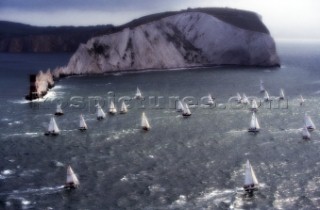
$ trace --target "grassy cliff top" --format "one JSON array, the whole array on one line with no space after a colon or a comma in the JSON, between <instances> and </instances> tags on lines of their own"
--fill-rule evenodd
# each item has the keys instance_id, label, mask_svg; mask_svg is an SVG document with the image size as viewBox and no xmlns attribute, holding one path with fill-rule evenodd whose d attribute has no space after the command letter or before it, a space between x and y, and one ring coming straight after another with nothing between
<instances>
[{"instance_id":1,"label":"grassy cliff top","mask_svg":"<svg viewBox=\"0 0 320 210\"><path fill-rule=\"evenodd\" d=\"M253 31L269 34L269 31L266 26L262 22L260 17L257 13L249 11L235 9L227 8L196 8L194 9L190 9L178 11L158 13L145 16L141 17L142 18L135 19L125 24L115 28L114 28L108 32L111 33L117 32L127 27L132 28L154 21L170 16L187 12L200 12L208 14L213 16L225 22L240 28Z\"/></svg>"}]
</instances>

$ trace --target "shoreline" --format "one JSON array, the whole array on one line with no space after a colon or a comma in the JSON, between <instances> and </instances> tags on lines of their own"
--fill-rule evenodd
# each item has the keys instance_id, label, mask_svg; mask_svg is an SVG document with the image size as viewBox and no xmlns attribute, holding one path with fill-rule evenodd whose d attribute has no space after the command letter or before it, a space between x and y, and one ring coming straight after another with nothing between
<instances>
[{"instance_id":1,"label":"shoreline","mask_svg":"<svg viewBox=\"0 0 320 210\"><path fill-rule=\"evenodd\" d=\"M73 74L59 74L59 77L55 77L53 72L52 74L50 70L44 73L40 70L37 75L32 74L28 76L30 76L30 81L29 94L25 95L25 99L31 102L35 100L40 99L47 95L48 91L54 87L55 83L62 79L67 77L78 76L104 75L104 76L120 74L124 74L145 73L151 72L174 71L179 71L196 69L219 68L223 68L232 67L241 69L242 68L257 68L262 69L269 68L276 69L281 68L281 64L267 66L259 65L244 65L222 64L204 64L202 65L198 65L185 67L171 68L167 68L157 69L153 68L143 69L121 70L105 72L97 73Z\"/></svg>"}]
</instances>

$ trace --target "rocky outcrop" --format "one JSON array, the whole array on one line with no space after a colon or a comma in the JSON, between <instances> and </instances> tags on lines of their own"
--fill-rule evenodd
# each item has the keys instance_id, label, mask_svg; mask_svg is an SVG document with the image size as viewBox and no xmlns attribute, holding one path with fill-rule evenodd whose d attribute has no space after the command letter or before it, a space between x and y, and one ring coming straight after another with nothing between
<instances>
[{"instance_id":1,"label":"rocky outcrop","mask_svg":"<svg viewBox=\"0 0 320 210\"><path fill-rule=\"evenodd\" d=\"M275 42L270 35L271 34L244 29L223 21L211 15L200 12L191 12L187 12L178 14L132 28L127 28L119 32L103 36L90 39L86 44L81 44L76 52L72 57L66 67L54 70L56 75L62 74L66 75L71 74L84 74L147 69L181 68L206 65L237 65L260 66L278 66L280 62L276 52Z\"/></svg>"},{"instance_id":2,"label":"rocky outcrop","mask_svg":"<svg viewBox=\"0 0 320 210\"><path fill-rule=\"evenodd\" d=\"M48 90L54 86L54 80L53 75L52 75L50 70L47 70L45 73L41 71L36 75L30 75L30 86L28 95L26 95L26 99L29 100L33 100L39 98L40 98L46 95Z\"/></svg>"}]
</instances>

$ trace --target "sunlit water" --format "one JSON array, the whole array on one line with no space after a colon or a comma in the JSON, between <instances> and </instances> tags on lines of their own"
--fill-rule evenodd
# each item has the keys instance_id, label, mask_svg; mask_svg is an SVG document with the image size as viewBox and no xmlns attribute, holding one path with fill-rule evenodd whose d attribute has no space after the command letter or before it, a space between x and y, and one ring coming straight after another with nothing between
<instances>
[{"instance_id":1,"label":"sunlit water","mask_svg":"<svg viewBox=\"0 0 320 210\"><path fill-rule=\"evenodd\" d=\"M320 91L320 43L278 43L278 49L282 62L282 67L277 69L265 68L209 68L167 72L147 72L143 73L69 77L59 81L45 99L31 104L23 99L28 87L28 74L67 63L70 54L43 55L31 54L27 55L1 54L0 63L1 75L0 132L0 209L302 209L317 209L320 204L320 132L316 130L312 132L310 141L301 140L304 113L309 113L316 125L320 125L319 113ZM257 114L261 127L261 132L256 135L249 134L247 130L252 113L245 107L237 107L233 101L227 101L238 92L249 96L264 97L259 91L259 80L264 80L265 86L275 101L272 105L264 103ZM100 122L96 120L93 96L101 97L100 103L107 112L108 100L114 95L119 109L119 98L124 96L133 97L138 85L146 99L144 102L134 100L126 102L132 106L127 114L110 116ZM260 182L260 188L253 198L244 197L242 189L243 184L244 164L249 158ZM56 137L47 137L43 135L57 103L61 101L66 115L55 118L62 133ZM185 119L173 109L169 96L190 97L192 117ZM72 192L64 192L63 187L68 163L72 165L81 182L80 188ZM140 127L140 118L143 110L149 119L152 129L148 132L141 132ZM215 97L218 105L210 108L203 104L200 99L210 93ZM84 115L89 128L86 132L78 132L78 121L80 113ZM280 88L284 88L287 99L278 106L277 99ZM298 99L301 94L307 101L300 107ZM158 106L155 105L154 97L160 97Z\"/></svg>"}]
</instances>

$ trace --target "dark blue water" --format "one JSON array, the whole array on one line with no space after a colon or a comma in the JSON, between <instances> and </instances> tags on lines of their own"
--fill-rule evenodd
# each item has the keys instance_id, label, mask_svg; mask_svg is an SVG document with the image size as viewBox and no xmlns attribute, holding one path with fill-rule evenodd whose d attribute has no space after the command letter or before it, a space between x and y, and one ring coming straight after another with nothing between
<instances>
[{"instance_id":1,"label":"dark blue water","mask_svg":"<svg viewBox=\"0 0 320 210\"><path fill-rule=\"evenodd\" d=\"M196 69L180 71L69 77L59 81L43 101L28 104L23 98L28 89L28 74L40 70L66 64L71 54L1 54L0 59L1 82L0 123L1 130L0 139L0 209L233 209L315 209L319 207L320 184L319 180L320 164L320 134L318 130L312 132L310 141L301 140L301 130L304 114L309 113L316 125L319 125L320 79L320 43L284 43L278 43L278 49L282 62L282 68L239 68L229 67ZM252 113L245 107L238 107L230 98L238 92L259 98L263 96L259 92L259 82L261 78L264 82L266 87L273 99L273 104L262 103L257 115L261 125L261 133L251 136L247 131ZM104 121L97 121L93 104L97 99L106 111L109 100L115 100L119 109L121 99L133 97L138 85L147 100L141 102L135 100L127 101L130 106L129 112L124 115L107 116ZM248 158L251 162L260 183L260 188L253 198L244 198L242 192L244 165ZM57 137L47 137L43 135L57 102L62 102L65 113L63 117L55 117L62 134ZM81 183L80 188L70 193L61 189L64 184L67 164L71 164ZM185 119L174 110L171 97L187 98L191 106L192 117ZM140 117L143 110L148 117L152 128L149 132L141 132L140 127ZM218 105L209 109L200 98L209 93L214 96ZM81 112L84 116L90 129L86 132L78 132L78 119ZM276 98L279 94L280 87L284 89L287 99L279 105ZM306 100L304 106L299 106L298 97L302 94Z\"/></svg>"}]
</instances>

